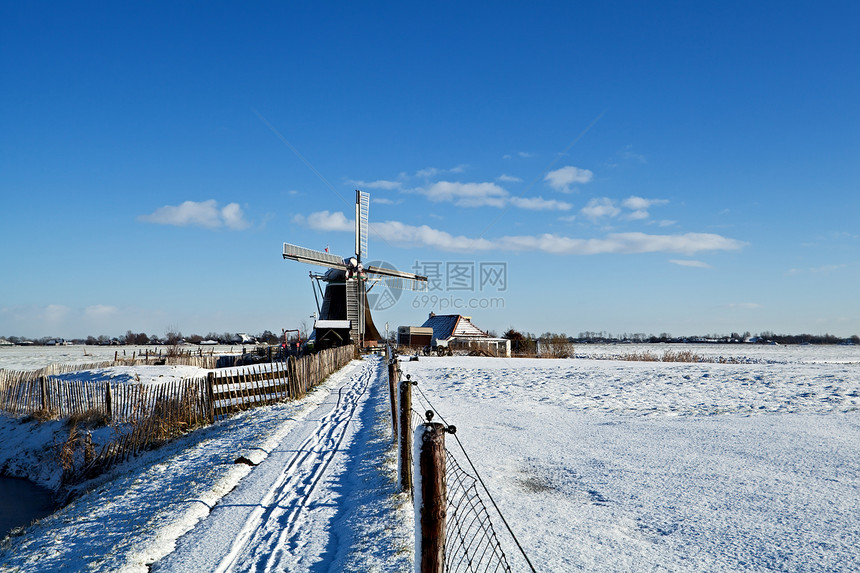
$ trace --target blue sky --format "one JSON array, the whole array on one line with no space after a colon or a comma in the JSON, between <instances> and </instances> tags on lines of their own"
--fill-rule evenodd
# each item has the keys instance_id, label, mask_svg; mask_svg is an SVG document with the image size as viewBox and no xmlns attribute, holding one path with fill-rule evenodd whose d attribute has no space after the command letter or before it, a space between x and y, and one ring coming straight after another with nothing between
<instances>
[{"instance_id":1,"label":"blue sky","mask_svg":"<svg viewBox=\"0 0 860 573\"><path fill-rule=\"evenodd\" d=\"M853 334L860 332L860 77L858 70L860 8L854 3L645 3L637 2L455 3L96 3L4 2L0 8L0 186L3 195L0 300L0 335L72 337L133 332L256 332L295 327L315 310L307 266L280 258L283 241L349 256L354 188L372 193L369 256L401 268L439 270L435 290L421 295L404 292L395 305L376 315L378 325L420 324L430 311L467 314L484 329L567 332L593 331L695 334L759 331Z\"/></svg>"}]
</instances>

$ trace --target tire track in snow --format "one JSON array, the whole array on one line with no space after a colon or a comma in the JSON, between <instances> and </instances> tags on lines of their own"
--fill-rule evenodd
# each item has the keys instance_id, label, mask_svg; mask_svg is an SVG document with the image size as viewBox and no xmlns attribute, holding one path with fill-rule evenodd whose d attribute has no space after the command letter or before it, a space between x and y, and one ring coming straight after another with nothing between
<instances>
[{"instance_id":1,"label":"tire track in snow","mask_svg":"<svg viewBox=\"0 0 860 573\"><path fill-rule=\"evenodd\" d=\"M367 391L378 370L378 359L369 359L358 365L324 401L286 433L274 450L238 484L235 490L223 498L206 519L177 543L177 550L153 565L153 571L172 571L187 570L224 572L306 570L320 560L330 536L336 535L330 528L329 521L336 512L338 501L337 488L319 486L339 470L331 464L337 459L356 413L366 400Z\"/></svg>"},{"instance_id":2,"label":"tire track in snow","mask_svg":"<svg viewBox=\"0 0 860 573\"><path fill-rule=\"evenodd\" d=\"M280 570L278 566L285 558L294 557L301 547L297 538L298 529L313 525L306 514L308 510L308 503L343 442L348 426L376 370L367 363L358 376L351 379L348 387L338 388L338 399L332 410L318 421L316 430L303 443L285 468L280 482L273 485L262 505L253 514L234 543L231 551L216 570L220 573L236 571L255 571L266 572Z\"/></svg>"}]
</instances>

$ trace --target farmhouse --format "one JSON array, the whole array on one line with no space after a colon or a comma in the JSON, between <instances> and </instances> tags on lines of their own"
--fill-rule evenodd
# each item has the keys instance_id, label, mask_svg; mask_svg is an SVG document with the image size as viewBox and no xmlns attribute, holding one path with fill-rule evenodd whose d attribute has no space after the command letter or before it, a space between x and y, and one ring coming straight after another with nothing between
<instances>
[{"instance_id":1,"label":"farmhouse","mask_svg":"<svg viewBox=\"0 0 860 573\"><path fill-rule=\"evenodd\" d=\"M494 338L473 324L470 317L457 314L447 315L438 315L432 312L421 328L425 329L432 329L431 346L446 346L452 349L475 350L481 350L497 356L510 357L510 341L506 339Z\"/></svg>"}]
</instances>

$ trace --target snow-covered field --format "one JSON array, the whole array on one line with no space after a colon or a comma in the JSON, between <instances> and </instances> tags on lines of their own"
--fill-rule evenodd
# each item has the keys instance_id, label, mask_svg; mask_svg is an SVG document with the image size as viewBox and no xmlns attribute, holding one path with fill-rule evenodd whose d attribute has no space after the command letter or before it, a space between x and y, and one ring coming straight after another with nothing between
<instances>
[{"instance_id":1,"label":"snow-covered field","mask_svg":"<svg viewBox=\"0 0 860 573\"><path fill-rule=\"evenodd\" d=\"M847 363L860 364L860 345L778 345L756 344L679 344L661 343L655 344L627 343L617 344L574 344L575 353L578 358L600 358L605 359L618 358L633 354L649 354L659 357L663 356L666 352L675 353L688 351L695 355L714 360L721 358L743 362L782 363L804 364L813 363Z\"/></svg>"},{"instance_id":2,"label":"snow-covered field","mask_svg":"<svg viewBox=\"0 0 860 573\"><path fill-rule=\"evenodd\" d=\"M464 358L426 358L402 364L448 423L456 425L458 434L537 569L546 571L860 571L860 365L840 350L854 351L853 347L832 347L817 357L802 347L803 352L756 353L762 363L745 364L630 362L584 359L562 360ZM509 556L522 567L511 542L507 544Z\"/></svg>"},{"instance_id":3,"label":"snow-covered field","mask_svg":"<svg viewBox=\"0 0 860 573\"><path fill-rule=\"evenodd\" d=\"M538 571L860 571L860 354L857 347L666 346L668 350L710 351L747 360L749 364L626 362L610 358L646 350L659 355L665 350L652 345L577 346L577 359L561 360L422 357L402 365L460 438ZM411 569L412 514L406 496L396 493L387 388L380 359L353 362L301 402L258 408L198 431L111 471L69 506L4 541L0 549L0 571L147 571L180 571L196 560L193 550L207 539L204 565L193 570L402 571ZM26 454L54 440L50 423L37 427L0 416L0 468L11 460L30 461L35 479L48 462ZM525 570L500 522L495 525L515 570ZM90 376L131 376L131 372L107 371ZM258 466L232 463L243 455ZM136 373L141 379L159 376L150 370ZM420 393L414 392L414 407L421 409Z\"/></svg>"},{"instance_id":4,"label":"snow-covered field","mask_svg":"<svg viewBox=\"0 0 860 573\"><path fill-rule=\"evenodd\" d=\"M149 351L150 356L166 352L166 346L95 346L71 345L67 346L0 346L0 368L10 370L35 370L51 364L87 364L112 360L116 357L129 359L133 355L140 356ZM229 345L204 346L184 345L180 348L195 355L201 352L205 355L214 354L241 354L243 349L252 350L253 346Z\"/></svg>"}]
</instances>

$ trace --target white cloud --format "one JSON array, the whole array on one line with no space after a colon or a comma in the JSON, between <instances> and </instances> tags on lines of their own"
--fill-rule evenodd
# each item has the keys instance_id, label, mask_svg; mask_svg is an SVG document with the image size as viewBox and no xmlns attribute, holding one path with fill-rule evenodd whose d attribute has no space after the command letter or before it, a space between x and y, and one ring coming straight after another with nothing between
<instances>
[{"instance_id":1,"label":"white cloud","mask_svg":"<svg viewBox=\"0 0 860 573\"><path fill-rule=\"evenodd\" d=\"M695 260L690 260L670 259L669 262L676 265L689 267L704 268L711 268L711 265L701 261Z\"/></svg>"},{"instance_id":2,"label":"white cloud","mask_svg":"<svg viewBox=\"0 0 860 573\"><path fill-rule=\"evenodd\" d=\"M625 216L626 218L631 220L646 219L651 216L650 215L647 210L656 205L664 205L670 201L663 199L647 199L633 195L632 195L620 203L621 205L632 211Z\"/></svg>"},{"instance_id":3,"label":"white cloud","mask_svg":"<svg viewBox=\"0 0 860 573\"><path fill-rule=\"evenodd\" d=\"M402 182L398 181L384 180L368 181L350 180L349 183L360 189L371 189L394 190L402 188Z\"/></svg>"},{"instance_id":4,"label":"white cloud","mask_svg":"<svg viewBox=\"0 0 860 573\"><path fill-rule=\"evenodd\" d=\"M384 239L388 243L403 247L410 246L421 246L432 247L447 251L480 251L492 249L494 245L491 241L481 238L471 238L463 236L455 236L443 231L425 225L417 226L409 225L395 221L371 224L370 232Z\"/></svg>"},{"instance_id":5,"label":"white cloud","mask_svg":"<svg viewBox=\"0 0 860 573\"><path fill-rule=\"evenodd\" d=\"M502 208L509 205L528 210L570 210L572 205L566 202L554 200L548 200L541 197L521 197L511 196L507 190L497 184L489 182L477 183L465 183L445 181L439 181L426 188L415 190L427 196L433 202L451 202L460 207L477 207L488 206Z\"/></svg>"},{"instance_id":6,"label":"white cloud","mask_svg":"<svg viewBox=\"0 0 860 573\"><path fill-rule=\"evenodd\" d=\"M632 210L647 210L653 205L667 203L667 200L653 199L647 199L636 196L630 196L622 201L622 206Z\"/></svg>"},{"instance_id":7,"label":"white cloud","mask_svg":"<svg viewBox=\"0 0 860 573\"><path fill-rule=\"evenodd\" d=\"M236 203L231 203L220 210L215 199L201 202L186 201L177 206L164 206L157 209L152 214L139 216L138 220L151 223L184 227L185 226L196 226L213 229L224 226L236 230L247 228L250 224L245 220L241 207Z\"/></svg>"},{"instance_id":8,"label":"white cloud","mask_svg":"<svg viewBox=\"0 0 860 573\"><path fill-rule=\"evenodd\" d=\"M94 305L84 308L84 314L89 318L105 318L116 314L118 310L117 307L108 305Z\"/></svg>"},{"instance_id":9,"label":"white cloud","mask_svg":"<svg viewBox=\"0 0 860 573\"><path fill-rule=\"evenodd\" d=\"M434 167L422 169L416 172L416 177L423 178L431 178L448 173L463 173L467 167L466 165L459 165L452 168L444 169L434 168Z\"/></svg>"},{"instance_id":10,"label":"white cloud","mask_svg":"<svg viewBox=\"0 0 860 573\"><path fill-rule=\"evenodd\" d=\"M847 264L832 264L803 269L794 268L789 270L787 274L792 275L806 273L818 274L821 273L829 273L849 267Z\"/></svg>"},{"instance_id":11,"label":"white cloud","mask_svg":"<svg viewBox=\"0 0 860 573\"><path fill-rule=\"evenodd\" d=\"M457 206L471 207L488 206L503 207L507 201L508 195L507 191L494 183L463 183L444 181L439 181L420 191L432 201L437 202L452 202Z\"/></svg>"},{"instance_id":12,"label":"white cloud","mask_svg":"<svg viewBox=\"0 0 860 573\"><path fill-rule=\"evenodd\" d=\"M244 215L240 206L236 203L230 203L221 209L221 216L226 227L235 230L241 230L247 228L250 224L244 219Z\"/></svg>"},{"instance_id":13,"label":"white cloud","mask_svg":"<svg viewBox=\"0 0 860 573\"><path fill-rule=\"evenodd\" d=\"M630 196L621 202L622 206L633 211L625 215L625 218L632 220L637 220L646 219L650 216L648 210L651 206L665 204L669 201L662 199L648 199L636 196Z\"/></svg>"},{"instance_id":14,"label":"white cloud","mask_svg":"<svg viewBox=\"0 0 860 573\"><path fill-rule=\"evenodd\" d=\"M614 233L598 239L579 239L547 234L537 236L503 237L497 243L506 250L535 250L549 253L585 255L598 254L632 254L658 252L675 252L689 255L699 251L728 250L740 249L744 243L713 234L689 233L682 235L651 235L638 233Z\"/></svg>"},{"instance_id":15,"label":"white cloud","mask_svg":"<svg viewBox=\"0 0 860 573\"><path fill-rule=\"evenodd\" d=\"M353 221L346 218L342 212L338 212L332 213L327 210L312 213L305 218L301 215L296 215L293 219L294 222L304 225L316 230L329 231L345 231L354 232L355 226Z\"/></svg>"},{"instance_id":16,"label":"white cloud","mask_svg":"<svg viewBox=\"0 0 860 573\"><path fill-rule=\"evenodd\" d=\"M523 179L517 177L508 175L506 174L501 174L497 179L498 181L503 182L514 183L523 181L521 180Z\"/></svg>"},{"instance_id":17,"label":"white cloud","mask_svg":"<svg viewBox=\"0 0 860 573\"><path fill-rule=\"evenodd\" d=\"M377 198L372 198L372 202L376 204L390 205L394 205L402 203L402 200L394 200L387 198Z\"/></svg>"},{"instance_id":18,"label":"white cloud","mask_svg":"<svg viewBox=\"0 0 860 573\"><path fill-rule=\"evenodd\" d=\"M584 184L593 180L593 172L587 169L582 169L572 166L566 166L556 170L548 172L544 178L548 185L555 190L567 193L571 192L570 185L575 184Z\"/></svg>"},{"instance_id":19,"label":"white cloud","mask_svg":"<svg viewBox=\"0 0 860 573\"><path fill-rule=\"evenodd\" d=\"M547 200L540 197L529 198L519 197L511 197L509 200L511 204L522 209L533 210L554 210L565 211L569 210L574 206L571 204L566 202L554 200Z\"/></svg>"},{"instance_id":20,"label":"white cloud","mask_svg":"<svg viewBox=\"0 0 860 573\"><path fill-rule=\"evenodd\" d=\"M642 164L646 164L647 161L644 155L637 153L632 151L632 145L627 145L623 150L618 153L619 157L626 162L630 162Z\"/></svg>"},{"instance_id":21,"label":"white cloud","mask_svg":"<svg viewBox=\"0 0 860 573\"><path fill-rule=\"evenodd\" d=\"M43 318L50 322L55 322L64 319L73 309L63 305L49 304L44 309Z\"/></svg>"},{"instance_id":22,"label":"white cloud","mask_svg":"<svg viewBox=\"0 0 860 573\"><path fill-rule=\"evenodd\" d=\"M515 236L508 236L492 239L457 236L425 225L415 226L396 221L371 224L371 232L391 244L399 246L425 246L447 251L483 251L487 250L540 252L570 255L627 254L662 252L690 255L702 251L736 250L742 248L745 243L718 235L705 233L689 233L678 235L651 235L643 233L614 233L601 238L581 239L550 234ZM325 211L311 214L304 218L297 215L296 220L318 230L354 231L352 225L343 214Z\"/></svg>"},{"instance_id":23,"label":"white cloud","mask_svg":"<svg viewBox=\"0 0 860 573\"><path fill-rule=\"evenodd\" d=\"M595 220L604 217L616 217L621 211L610 198L603 198L592 198L587 205L587 206L581 209L581 213L590 219Z\"/></svg>"}]
</instances>

